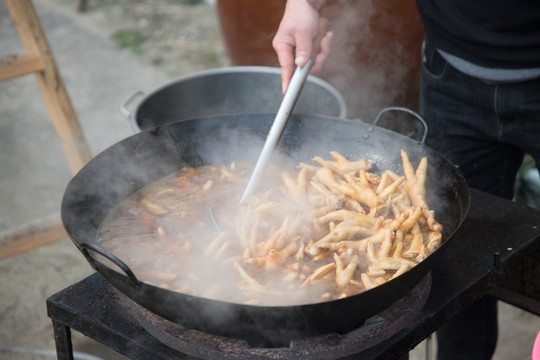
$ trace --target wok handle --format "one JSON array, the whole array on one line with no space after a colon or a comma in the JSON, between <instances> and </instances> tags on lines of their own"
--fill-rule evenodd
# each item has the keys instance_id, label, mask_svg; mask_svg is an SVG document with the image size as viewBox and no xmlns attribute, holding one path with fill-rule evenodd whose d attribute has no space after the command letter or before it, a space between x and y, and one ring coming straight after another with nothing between
<instances>
[{"instance_id":1,"label":"wok handle","mask_svg":"<svg viewBox=\"0 0 540 360\"><path fill-rule=\"evenodd\" d=\"M146 93L142 91L137 91L128 98L125 102L121 104L120 109L121 114L127 119L129 120L131 117L131 112L129 108L128 108L131 104L133 102L139 97L143 97L147 94Z\"/></svg>"},{"instance_id":2,"label":"wok handle","mask_svg":"<svg viewBox=\"0 0 540 360\"><path fill-rule=\"evenodd\" d=\"M106 250L94 244L82 243L79 247L82 253L96 271L99 265L105 266L89 254L89 250L98 253L112 262L124 272L128 277L135 285L136 287L140 286L141 282L135 275L129 267L121 260L117 257Z\"/></svg>"},{"instance_id":3,"label":"wok handle","mask_svg":"<svg viewBox=\"0 0 540 360\"><path fill-rule=\"evenodd\" d=\"M423 126L424 130L420 143L424 145L427 137L428 131L428 127L427 123L423 117L414 111L405 107L400 107L397 106L393 107L387 107L381 110L378 114L373 122L373 125L377 125L380 119L383 114L392 111L396 111L405 112L411 115L417 119Z\"/></svg>"},{"instance_id":4,"label":"wok handle","mask_svg":"<svg viewBox=\"0 0 540 360\"><path fill-rule=\"evenodd\" d=\"M135 133L136 133L140 132L140 128L139 128L133 115L132 117L132 112L130 109L133 107L131 106L138 98L142 98L147 95L146 94L145 92L141 91L137 91L132 95L123 103L120 106L120 111L123 116L130 121L132 129L133 129Z\"/></svg>"}]
</instances>

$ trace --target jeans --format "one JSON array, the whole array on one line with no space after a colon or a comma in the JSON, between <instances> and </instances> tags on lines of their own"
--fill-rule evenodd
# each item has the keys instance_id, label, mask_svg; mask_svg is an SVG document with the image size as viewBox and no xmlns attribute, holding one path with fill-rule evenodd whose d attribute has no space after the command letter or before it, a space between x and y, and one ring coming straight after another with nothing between
<instances>
[{"instance_id":1,"label":"jeans","mask_svg":"<svg viewBox=\"0 0 540 360\"><path fill-rule=\"evenodd\" d=\"M540 79L520 83L490 84L463 74L448 65L430 44L426 42L422 72L420 102L420 112L425 118L429 126L427 145L441 153L458 166L471 187L508 199L512 199L516 173L520 166L525 152L530 154L535 159L537 166L540 162Z\"/></svg>"},{"instance_id":2,"label":"jeans","mask_svg":"<svg viewBox=\"0 0 540 360\"><path fill-rule=\"evenodd\" d=\"M427 145L445 156L458 167L465 177L470 187L508 199L513 197L515 178L525 153L529 154L536 160L537 168L540 163L540 79L517 83L490 83L465 75L449 65L427 40L424 49L421 77L420 110L429 127ZM481 359L491 359L495 349L497 338L497 307L495 298L484 297L440 329L437 333L439 360Z\"/></svg>"}]
</instances>

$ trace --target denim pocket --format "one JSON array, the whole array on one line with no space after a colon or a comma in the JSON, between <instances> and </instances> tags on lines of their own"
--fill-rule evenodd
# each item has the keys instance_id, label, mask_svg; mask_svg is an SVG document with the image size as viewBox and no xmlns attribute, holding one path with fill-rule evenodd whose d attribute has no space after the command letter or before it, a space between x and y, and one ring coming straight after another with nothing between
<instances>
[{"instance_id":1,"label":"denim pocket","mask_svg":"<svg viewBox=\"0 0 540 360\"><path fill-rule=\"evenodd\" d=\"M431 43L427 39L423 45L422 52L423 50L422 63L422 69L432 76L435 77L442 77L446 71L448 65L446 61Z\"/></svg>"}]
</instances>

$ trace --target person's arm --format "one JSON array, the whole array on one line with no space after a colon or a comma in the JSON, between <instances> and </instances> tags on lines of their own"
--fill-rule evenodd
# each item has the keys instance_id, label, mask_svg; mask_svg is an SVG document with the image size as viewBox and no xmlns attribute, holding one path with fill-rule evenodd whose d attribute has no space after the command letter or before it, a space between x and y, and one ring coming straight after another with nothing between
<instances>
[{"instance_id":1,"label":"person's arm","mask_svg":"<svg viewBox=\"0 0 540 360\"><path fill-rule=\"evenodd\" d=\"M316 54L312 54L313 48L313 40L319 37L321 29L318 9L323 5L326 0L288 0L286 4L285 11L279 27L272 43L282 69L282 87L284 93L288 85L295 66L301 66L305 65L309 58L315 58L315 63L312 70L314 72L320 70L325 59L329 52L332 35L330 32L324 35L320 41L320 53Z\"/></svg>"}]
</instances>

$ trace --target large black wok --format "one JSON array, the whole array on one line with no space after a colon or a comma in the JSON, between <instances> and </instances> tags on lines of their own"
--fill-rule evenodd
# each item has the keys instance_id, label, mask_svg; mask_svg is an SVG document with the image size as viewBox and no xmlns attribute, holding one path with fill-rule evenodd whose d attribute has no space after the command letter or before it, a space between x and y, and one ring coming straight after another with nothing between
<instances>
[{"instance_id":1,"label":"large black wok","mask_svg":"<svg viewBox=\"0 0 540 360\"><path fill-rule=\"evenodd\" d=\"M386 308L413 288L427 273L443 252L451 237L461 224L468 210L469 194L465 180L453 164L436 152L417 141L374 125L327 117L292 115L277 149L298 161L309 161L315 155L326 157L330 151L336 150L351 158L363 157L374 162L378 168L402 173L400 149L404 149L409 155L414 166L422 156L427 156L429 161L427 192L426 198L444 227L442 246L415 267L395 279L373 289L347 298L325 302L293 306L256 306L223 302L172 291L141 282L122 261L122 253L110 254L100 248L96 238L98 228L111 209L142 187L187 165L196 166L211 163L229 163L233 160L256 161L258 150L246 151L255 145L260 149L274 118L273 114L243 114L199 118L166 125L136 134L112 146L91 160L68 184L62 203L62 220L68 234L93 267L118 289L136 302L162 317L190 328L225 336L244 338L251 341L267 339L280 343L296 338L332 332L342 333L360 326L365 320Z\"/></svg>"}]
</instances>

